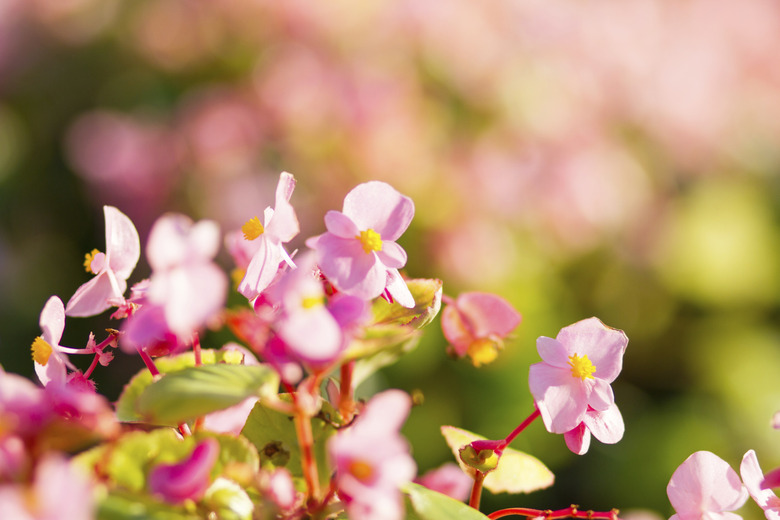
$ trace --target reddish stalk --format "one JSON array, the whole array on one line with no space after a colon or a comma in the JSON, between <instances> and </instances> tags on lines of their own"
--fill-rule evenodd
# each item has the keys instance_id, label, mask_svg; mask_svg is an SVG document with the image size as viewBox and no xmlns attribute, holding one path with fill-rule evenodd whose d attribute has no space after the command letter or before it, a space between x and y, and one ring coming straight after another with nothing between
<instances>
[{"instance_id":1,"label":"reddish stalk","mask_svg":"<svg viewBox=\"0 0 780 520\"><path fill-rule=\"evenodd\" d=\"M90 365L84 374L84 378L89 378L96 367L98 363L100 354L96 353Z\"/></svg>"},{"instance_id":2,"label":"reddish stalk","mask_svg":"<svg viewBox=\"0 0 780 520\"><path fill-rule=\"evenodd\" d=\"M507 436L501 444L501 450L507 446L529 425L537 418L540 416L540 412L537 407L532 414L527 418L514 430Z\"/></svg>"},{"instance_id":3,"label":"reddish stalk","mask_svg":"<svg viewBox=\"0 0 780 520\"><path fill-rule=\"evenodd\" d=\"M339 399L338 410L343 418L345 423L349 423L353 418L355 411L355 405L353 397L353 387L352 382L355 362L352 360L342 365L340 370L341 374L339 393Z\"/></svg>"},{"instance_id":4,"label":"reddish stalk","mask_svg":"<svg viewBox=\"0 0 780 520\"><path fill-rule=\"evenodd\" d=\"M195 366L202 366L201 345L199 340L199 336L197 332L193 334L192 343L192 347L193 349Z\"/></svg>"},{"instance_id":5,"label":"reddish stalk","mask_svg":"<svg viewBox=\"0 0 780 520\"><path fill-rule=\"evenodd\" d=\"M481 495L483 484L486 474L478 470L477 470L474 477L474 482L469 500L469 506L475 509L479 510L481 499Z\"/></svg>"},{"instance_id":6,"label":"reddish stalk","mask_svg":"<svg viewBox=\"0 0 780 520\"><path fill-rule=\"evenodd\" d=\"M489 519L494 520L508 516L524 516L530 518L543 517L547 520L553 520L567 518L574 518L592 520L619 520L617 508L607 512L597 512L590 510L581 512L575 504L568 508L557 510L541 510L529 508L509 508L497 511L488 515Z\"/></svg>"},{"instance_id":7,"label":"reddish stalk","mask_svg":"<svg viewBox=\"0 0 780 520\"><path fill-rule=\"evenodd\" d=\"M320 493L318 472L316 462L313 451L313 436L310 418L297 407L294 417L296 432L301 451L301 460L304 477L307 486L309 503L316 500Z\"/></svg>"},{"instance_id":8,"label":"reddish stalk","mask_svg":"<svg viewBox=\"0 0 780 520\"><path fill-rule=\"evenodd\" d=\"M142 349L138 349L139 354L144 363L153 376L159 376L160 373L151 357Z\"/></svg>"}]
</instances>

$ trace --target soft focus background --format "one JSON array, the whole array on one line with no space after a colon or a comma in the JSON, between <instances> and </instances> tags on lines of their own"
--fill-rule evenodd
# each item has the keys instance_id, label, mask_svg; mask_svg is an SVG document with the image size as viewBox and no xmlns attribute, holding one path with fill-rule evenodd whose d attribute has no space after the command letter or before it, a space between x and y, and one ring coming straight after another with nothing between
<instances>
[{"instance_id":1,"label":"soft focus background","mask_svg":"<svg viewBox=\"0 0 780 520\"><path fill-rule=\"evenodd\" d=\"M526 496L484 496L484 511L504 506L651 509L666 517L671 513L664 489L673 470L694 450L712 450L737 468L746 449L754 448L765 471L780 465L780 432L769 428L770 417L780 406L780 93L780 5L775 0L530 0L425 2L384 0L309 2L302 0L0 0L0 362L7 370L33 376L28 346L39 333L38 314L50 294L67 300L87 277L82 265L85 252L104 247L102 205L114 204L133 219L144 239L153 220L167 210L220 221L223 231L232 230L270 204L279 171L291 171L299 181L292 200L303 226L295 245L323 230L323 212L340 208L344 194L360 181L383 179L416 201L416 220L401 242L409 253L408 276L442 278L451 297L465 290L495 291L510 300L525 318L497 363L481 369L447 358L437 320L418 350L361 388L364 395L388 385L423 392L425 404L414 410L405 430L422 471L452 459L437 427L447 424L502 438L533 410L527 383L528 365L538 361L534 339L593 314L630 337L623 373L613 387L627 426L624 441L611 447L594 443L585 457L569 454L562 440L536 423L512 445L542 458L558 475L553 489ZM139 360L124 357L99 375L100 389L114 399ZM81 347L89 331L113 325L106 316L68 321L63 343ZM149 274L143 260L130 283ZM745 515L762 517L752 504Z\"/></svg>"}]
</instances>

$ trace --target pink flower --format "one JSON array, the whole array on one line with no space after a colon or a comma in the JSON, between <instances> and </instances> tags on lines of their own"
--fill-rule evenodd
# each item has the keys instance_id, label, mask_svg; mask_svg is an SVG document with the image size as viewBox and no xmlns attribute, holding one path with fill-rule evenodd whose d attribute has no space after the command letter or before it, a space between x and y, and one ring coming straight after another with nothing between
<instances>
[{"instance_id":1,"label":"pink flower","mask_svg":"<svg viewBox=\"0 0 780 520\"><path fill-rule=\"evenodd\" d=\"M467 292L459 295L455 300L447 299L448 305L443 309L441 321L443 333L450 344L453 352L458 358L468 354L476 366L493 361L503 347L503 339L521 322L521 316L505 299L493 294L478 292Z\"/></svg>"},{"instance_id":2,"label":"pink flower","mask_svg":"<svg viewBox=\"0 0 780 520\"><path fill-rule=\"evenodd\" d=\"M292 175L286 172L282 172L277 186L275 198L275 208L267 207L264 212L264 220L262 224L257 216L249 220L242 228L245 240L256 243L255 250L250 262L246 268L246 273L238 287L238 291L251 301L267 288L276 275L279 268L279 264L283 261L294 267L293 263L283 246L299 233L299 224L294 210L289 200L294 189L296 181Z\"/></svg>"},{"instance_id":3,"label":"pink flower","mask_svg":"<svg viewBox=\"0 0 780 520\"><path fill-rule=\"evenodd\" d=\"M700 451L693 454L682 463L673 474L667 487L667 495L676 512L669 520L741 520L740 516L730 512L741 507L747 499L748 495L735 471L724 461L709 451Z\"/></svg>"},{"instance_id":4,"label":"pink flower","mask_svg":"<svg viewBox=\"0 0 780 520\"><path fill-rule=\"evenodd\" d=\"M623 355L629 340L622 331L608 327L596 318L590 318L562 328L556 338L540 337L537 341L537 349L543 361L530 366L529 386L547 430L553 433L565 433L576 428L582 423L589 408L602 412L614 405L614 395L610 385L621 371Z\"/></svg>"},{"instance_id":5,"label":"pink flower","mask_svg":"<svg viewBox=\"0 0 780 520\"><path fill-rule=\"evenodd\" d=\"M780 520L780 500L765 484L765 478L757 459L756 454L754 450L749 450L744 456L740 468L740 472L745 486L748 492L755 502L761 507L765 514L767 520Z\"/></svg>"},{"instance_id":6,"label":"pink flower","mask_svg":"<svg viewBox=\"0 0 780 520\"><path fill-rule=\"evenodd\" d=\"M173 334L180 338L189 338L191 334L204 325L220 311L226 299L227 279L223 271L211 261L219 250L219 230L215 222L206 220L194 223L185 215L169 214L158 219L151 229L147 247L147 257L153 272L147 292L148 302L161 307L166 323Z\"/></svg>"},{"instance_id":7,"label":"pink flower","mask_svg":"<svg viewBox=\"0 0 780 520\"><path fill-rule=\"evenodd\" d=\"M399 432L410 410L411 400L407 394L398 390L389 390L373 396L351 428L341 431L328 441L328 453L336 468L336 480L341 498L345 501L347 514L353 520L369 518L379 520L399 520L403 518L403 502L399 487L414 478L416 471L414 460L410 457L408 444Z\"/></svg>"},{"instance_id":8,"label":"pink flower","mask_svg":"<svg viewBox=\"0 0 780 520\"><path fill-rule=\"evenodd\" d=\"M416 480L416 482L430 489L444 494L459 501L465 501L468 497L473 485L473 478L466 473L455 463L447 463L439 467L427 472Z\"/></svg>"},{"instance_id":9,"label":"pink flower","mask_svg":"<svg viewBox=\"0 0 780 520\"><path fill-rule=\"evenodd\" d=\"M406 252L395 242L409 226L414 214L414 202L409 198L402 195L389 185L376 180L358 185L346 195L342 212L330 211L325 215L326 233L308 239L306 244L317 251L319 265L324 274L339 291L367 300L380 296L386 291L402 305L409 307L414 305L411 294L397 271L405 265L407 260Z\"/></svg>"},{"instance_id":10,"label":"pink flower","mask_svg":"<svg viewBox=\"0 0 780 520\"><path fill-rule=\"evenodd\" d=\"M564 437L567 447L574 453L581 455L587 453L590 443L591 434L604 444L613 444L622 439L625 428L622 416L617 406L613 404L604 411L598 411L589 407L585 414L582 422L574 429L564 433Z\"/></svg>"},{"instance_id":11,"label":"pink flower","mask_svg":"<svg viewBox=\"0 0 780 520\"><path fill-rule=\"evenodd\" d=\"M65 327L65 310L62 301L56 296L52 296L46 303L41 313L39 323L43 334L35 339L31 348L36 374L43 385L48 385L51 381L63 385L66 381L68 367L75 370L64 351L65 347L59 345Z\"/></svg>"},{"instance_id":12,"label":"pink flower","mask_svg":"<svg viewBox=\"0 0 780 520\"><path fill-rule=\"evenodd\" d=\"M92 316L103 312L117 302L121 303L124 299L123 295L127 287L127 280L134 269L140 256L140 245L138 233L130 219L116 208L111 206L104 206L106 245L106 253L95 250L86 255L85 266L88 272L94 273L96 276L81 286L71 298L66 306L66 315L77 317Z\"/></svg>"},{"instance_id":13,"label":"pink flower","mask_svg":"<svg viewBox=\"0 0 780 520\"><path fill-rule=\"evenodd\" d=\"M207 438L197 444L190 455L179 463L173 464L160 464L153 468L149 475L148 483L150 492L168 502L175 503L180 503L188 499L196 501L203 497L210 483L210 472L216 461L219 453L219 444L214 438Z\"/></svg>"}]
</instances>

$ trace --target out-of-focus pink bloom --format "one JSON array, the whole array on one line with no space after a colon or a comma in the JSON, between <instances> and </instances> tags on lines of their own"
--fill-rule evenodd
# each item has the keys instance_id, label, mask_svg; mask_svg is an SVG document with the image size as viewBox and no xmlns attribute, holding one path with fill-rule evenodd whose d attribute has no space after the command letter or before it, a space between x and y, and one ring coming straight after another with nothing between
<instances>
[{"instance_id":1,"label":"out-of-focus pink bloom","mask_svg":"<svg viewBox=\"0 0 780 520\"><path fill-rule=\"evenodd\" d=\"M10 485L0 486L0 513L3 518L18 520L57 520L66 518L70 520L93 520L95 516L95 508L92 481L77 468L61 455L49 453L44 456L36 466L34 480L31 489L20 485Z\"/></svg>"},{"instance_id":2,"label":"out-of-focus pink bloom","mask_svg":"<svg viewBox=\"0 0 780 520\"><path fill-rule=\"evenodd\" d=\"M767 520L780 520L780 499L768 487L775 487L765 485L765 478L757 459L756 454L754 450L749 450L744 456L740 468L740 473L745 487L752 498L764 511Z\"/></svg>"},{"instance_id":3,"label":"out-of-focus pink bloom","mask_svg":"<svg viewBox=\"0 0 780 520\"><path fill-rule=\"evenodd\" d=\"M172 332L166 320L163 306L146 303L123 323L119 344L120 348L127 353L132 353L136 350L143 350L151 356L160 356L175 353L185 349L189 338L181 338Z\"/></svg>"},{"instance_id":4,"label":"out-of-focus pink bloom","mask_svg":"<svg viewBox=\"0 0 780 520\"><path fill-rule=\"evenodd\" d=\"M537 341L537 349L543 361L530 366L529 386L547 430L553 433L565 433L578 427L584 420L589 407L597 411L605 411L614 404L614 395L610 384L615 380L622 368L622 360L628 341L625 332L608 327L596 318L590 318L562 328L556 338L540 337Z\"/></svg>"},{"instance_id":5,"label":"out-of-focus pink bloom","mask_svg":"<svg viewBox=\"0 0 780 520\"><path fill-rule=\"evenodd\" d=\"M667 495L676 512L669 520L741 520L741 516L731 512L741 507L748 498L748 493L743 486L737 473L722 459L709 451L699 451L688 457L674 472L667 487Z\"/></svg>"},{"instance_id":6,"label":"out-of-focus pink bloom","mask_svg":"<svg viewBox=\"0 0 780 520\"><path fill-rule=\"evenodd\" d=\"M47 385L44 390L44 398L52 420L66 422L90 432L92 434L107 438L119 432L119 425L112 407L105 397L95 392L91 386L86 389L69 383L68 385L52 384Z\"/></svg>"},{"instance_id":7,"label":"out-of-focus pink bloom","mask_svg":"<svg viewBox=\"0 0 780 520\"><path fill-rule=\"evenodd\" d=\"M773 415L772 422L772 427L776 429L780 429L780 410Z\"/></svg>"},{"instance_id":8,"label":"out-of-focus pink bloom","mask_svg":"<svg viewBox=\"0 0 780 520\"><path fill-rule=\"evenodd\" d=\"M353 520L369 518L380 520L400 520L403 516L403 502L399 486L414 479L416 466L409 453L408 444L399 432L410 410L411 400L407 394L398 390L389 390L373 396L351 428L341 431L328 441L328 453L336 468L336 480L341 498L345 501L347 514Z\"/></svg>"},{"instance_id":9,"label":"out-of-focus pink bloom","mask_svg":"<svg viewBox=\"0 0 780 520\"><path fill-rule=\"evenodd\" d=\"M251 301L267 288L278 272L280 262L285 261L293 267L292 261L282 245L289 241L299 233L299 224L294 210L289 201L295 185L295 178L287 172L282 172L276 190L274 208L267 207L264 212L264 219L262 224L257 216L245 223L242 229L245 240L256 241L258 245L246 270L246 274L238 287L238 291Z\"/></svg>"},{"instance_id":10,"label":"out-of-focus pink bloom","mask_svg":"<svg viewBox=\"0 0 780 520\"><path fill-rule=\"evenodd\" d=\"M168 502L175 503L180 503L188 499L196 501L203 497L210 483L210 472L219 454L219 444L215 439L207 438L197 444L190 455L181 462L174 464L160 464L153 468L149 475L148 484L150 492Z\"/></svg>"},{"instance_id":11,"label":"out-of-focus pink bloom","mask_svg":"<svg viewBox=\"0 0 780 520\"><path fill-rule=\"evenodd\" d=\"M220 245L218 225L214 222L205 220L195 223L186 216L178 214L169 214L160 218L151 229L147 247L147 257L153 271L147 293L148 302L161 307L168 327L178 338L189 338L191 334L204 325L220 311L226 299L227 277L212 261Z\"/></svg>"},{"instance_id":12,"label":"out-of-focus pink bloom","mask_svg":"<svg viewBox=\"0 0 780 520\"><path fill-rule=\"evenodd\" d=\"M564 433L564 437L567 447L574 453L581 455L587 453L590 443L591 434L604 444L614 444L622 439L625 429L623 420L617 405L613 404L604 411L598 411L589 407L585 414L582 422L574 429Z\"/></svg>"},{"instance_id":13,"label":"out-of-focus pink bloom","mask_svg":"<svg viewBox=\"0 0 780 520\"><path fill-rule=\"evenodd\" d=\"M273 502L282 510L290 510L296 504L296 492L290 471L283 467L280 467L273 471L269 478L267 491Z\"/></svg>"},{"instance_id":14,"label":"out-of-focus pink bloom","mask_svg":"<svg viewBox=\"0 0 780 520\"><path fill-rule=\"evenodd\" d=\"M0 366L0 423L4 425L4 430L23 435L34 432L40 428L48 418L50 414L50 410L46 403L42 389L29 380L16 374L5 372Z\"/></svg>"},{"instance_id":15,"label":"out-of-focus pink bloom","mask_svg":"<svg viewBox=\"0 0 780 520\"><path fill-rule=\"evenodd\" d=\"M62 301L56 296L51 296L45 305L41 313L39 323L43 334L35 339L32 345L32 353L36 374L43 385L47 385L51 382L62 384L66 383L67 368L75 369L63 351L64 347L59 345L65 327L65 310Z\"/></svg>"},{"instance_id":16,"label":"out-of-focus pink bloom","mask_svg":"<svg viewBox=\"0 0 780 520\"><path fill-rule=\"evenodd\" d=\"M442 493L459 501L465 501L468 497L473 485L473 478L466 473L456 463L447 463L437 468L429 471L415 480L418 483L432 490Z\"/></svg>"},{"instance_id":17,"label":"out-of-focus pink bloom","mask_svg":"<svg viewBox=\"0 0 780 520\"><path fill-rule=\"evenodd\" d=\"M17 480L26 470L29 463L27 451L24 442L19 436L6 432L0 440L0 482ZM9 418L3 417L2 409L0 407L0 416L4 421Z\"/></svg>"},{"instance_id":18,"label":"out-of-focus pink bloom","mask_svg":"<svg viewBox=\"0 0 780 520\"><path fill-rule=\"evenodd\" d=\"M380 296L388 287L388 281L392 284L391 295L403 305L410 306L411 295L396 270L406 265L407 255L403 248L395 242L409 226L414 214L414 204L411 199L401 194L389 185L379 181L372 181L358 185L345 196L342 212L330 210L325 217L327 233L307 239L306 245L317 251L320 270L339 291L367 300ZM388 280L388 271L392 276Z\"/></svg>"},{"instance_id":19,"label":"out-of-focus pink bloom","mask_svg":"<svg viewBox=\"0 0 780 520\"><path fill-rule=\"evenodd\" d=\"M88 272L94 273L96 276L81 286L70 299L65 310L67 315L80 317L91 316L101 313L112 305L111 300L123 301L128 279L135 267L140 256L140 243L137 231L131 220L116 208L111 206L104 206L106 245L106 253L95 250L87 255L85 266Z\"/></svg>"},{"instance_id":20,"label":"out-of-focus pink bloom","mask_svg":"<svg viewBox=\"0 0 780 520\"><path fill-rule=\"evenodd\" d=\"M450 300L442 312L441 322L444 335L451 347L453 353L459 357L469 355L476 366L493 361L503 347L503 339L521 322L521 316L505 299L493 294L478 292L461 293L455 300Z\"/></svg>"}]
</instances>

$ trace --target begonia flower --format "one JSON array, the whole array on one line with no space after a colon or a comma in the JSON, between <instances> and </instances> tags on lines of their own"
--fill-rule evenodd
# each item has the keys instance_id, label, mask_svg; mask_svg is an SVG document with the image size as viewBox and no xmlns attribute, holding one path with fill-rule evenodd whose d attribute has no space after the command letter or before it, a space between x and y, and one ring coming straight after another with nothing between
<instances>
[{"instance_id":1,"label":"begonia flower","mask_svg":"<svg viewBox=\"0 0 780 520\"><path fill-rule=\"evenodd\" d=\"M68 302L65 312L68 316L79 317L93 316L101 313L116 303L124 300L123 296L127 286L127 280L136 266L140 256L140 243L137 231L131 220L116 208L111 206L104 206L106 253L95 250L86 255L85 265L86 271L95 274L94 278L80 286Z\"/></svg>"},{"instance_id":2,"label":"begonia flower","mask_svg":"<svg viewBox=\"0 0 780 520\"><path fill-rule=\"evenodd\" d=\"M409 453L408 443L400 434L400 429L411 408L411 398L401 390L388 390L374 396L366 405L361 414L350 428L342 430L328 441L328 453L336 469L336 480L340 496L345 503L348 517L352 520L359 520L369 518L377 520L402 520L404 512L400 486L412 480L416 473L416 465Z\"/></svg>"},{"instance_id":3,"label":"begonia flower","mask_svg":"<svg viewBox=\"0 0 780 520\"><path fill-rule=\"evenodd\" d=\"M758 462L756 454L754 450L749 450L744 456L740 468L740 473L745 487L750 495L763 511L767 520L780 520L780 500L774 492L764 486L765 477Z\"/></svg>"},{"instance_id":4,"label":"begonia flower","mask_svg":"<svg viewBox=\"0 0 780 520\"><path fill-rule=\"evenodd\" d=\"M148 484L150 492L171 503L179 503L189 500L197 501L203 497L210 484L210 472L216 461L219 454L219 444L214 438L206 438L195 446L191 454L183 460L174 464L159 464L152 469L149 475Z\"/></svg>"},{"instance_id":5,"label":"begonia flower","mask_svg":"<svg viewBox=\"0 0 780 520\"><path fill-rule=\"evenodd\" d=\"M371 181L357 186L345 196L342 212L330 210L325 216L326 233L310 238L306 241L307 246L317 251L319 267L327 278L339 291L367 300L380 296L386 291L402 305L409 307L415 305L408 288L396 271L406 265L407 257L405 250L395 242L409 226L414 214L414 204L411 199L401 194L389 185L379 181Z\"/></svg>"},{"instance_id":6,"label":"begonia flower","mask_svg":"<svg viewBox=\"0 0 780 520\"><path fill-rule=\"evenodd\" d=\"M565 433L578 427L584 420L589 407L597 411L605 411L614 404L614 394L610 385L622 369L622 359L629 340L622 331L608 327L596 318L589 318L563 328L555 339L542 336L537 341L537 349L543 361L530 366L529 381L530 389L547 430L553 433Z\"/></svg>"},{"instance_id":7,"label":"begonia flower","mask_svg":"<svg viewBox=\"0 0 780 520\"><path fill-rule=\"evenodd\" d=\"M448 298L444 301L449 304L442 311L441 324L444 335L451 347L451 353L458 357L469 356L476 367L493 361L503 347L503 339L520 324L521 316L506 300L496 295L482 292L468 292L461 294L454 300Z\"/></svg>"},{"instance_id":8,"label":"begonia flower","mask_svg":"<svg viewBox=\"0 0 780 520\"><path fill-rule=\"evenodd\" d=\"M564 433L564 438L567 446L574 454L584 455L589 449L591 434L602 443L609 444L614 444L622 439L625 429L623 420L617 405L613 404L604 411L598 411L589 407L585 414L582 422L574 429Z\"/></svg>"},{"instance_id":9,"label":"begonia flower","mask_svg":"<svg viewBox=\"0 0 780 520\"><path fill-rule=\"evenodd\" d=\"M748 498L748 493L743 486L737 473L723 460L713 453L706 451L698 451L687 458L674 472L667 487L667 495L676 512L669 520L741 520L741 516L731 512L741 507Z\"/></svg>"},{"instance_id":10,"label":"begonia flower","mask_svg":"<svg viewBox=\"0 0 780 520\"><path fill-rule=\"evenodd\" d=\"M31 348L36 374L43 385L47 385L51 382L65 384L67 376L67 368L75 369L65 353L66 348L59 345L65 326L65 308L58 296L52 296L47 301L40 315L39 323L43 333L33 341Z\"/></svg>"},{"instance_id":11,"label":"begonia flower","mask_svg":"<svg viewBox=\"0 0 780 520\"><path fill-rule=\"evenodd\" d=\"M0 366L0 424L5 424L5 431L10 431L22 435L27 435L41 428L48 419L51 413L42 389L31 381L26 378L16 374L6 372Z\"/></svg>"},{"instance_id":12,"label":"begonia flower","mask_svg":"<svg viewBox=\"0 0 780 520\"><path fill-rule=\"evenodd\" d=\"M439 467L432 469L416 479L415 482L430 489L446 495L458 501L465 501L468 497L473 485L474 481L472 477L461 469L459 465L455 463L447 463Z\"/></svg>"},{"instance_id":13,"label":"begonia flower","mask_svg":"<svg viewBox=\"0 0 780 520\"><path fill-rule=\"evenodd\" d=\"M180 338L187 338L219 313L226 299L227 279L223 271L212 261L219 249L219 229L214 221L204 220L194 223L188 217L178 214L168 214L157 220L151 229L147 246L147 257L152 270L147 296L148 302L161 307L166 322L171 332Z\"/></svg>"},{"instance_id":14,"label":"begonia flower","mask_svg":"<svg viewBox=\"0 0 780 520\"><path fill-rule=\"evenodd\" d=\"M244 239L253 243L254 252L249 263L246 267L246 272L238 287L238 291L250 301L254 299L267 288L278 272L280 263L284 261L294 268L294 265L283 245L291 240L298 234L300 229L296 214L289 200L294 189L296 181L292 175L286 172L282 172L276 190L274 208L268 207L264 210L264 215L262 224L258 217L254 217L244 224L242 228Z\"/></svg>"}]
</instances>

